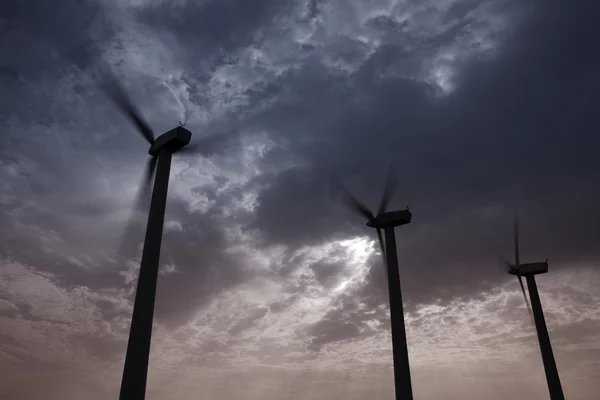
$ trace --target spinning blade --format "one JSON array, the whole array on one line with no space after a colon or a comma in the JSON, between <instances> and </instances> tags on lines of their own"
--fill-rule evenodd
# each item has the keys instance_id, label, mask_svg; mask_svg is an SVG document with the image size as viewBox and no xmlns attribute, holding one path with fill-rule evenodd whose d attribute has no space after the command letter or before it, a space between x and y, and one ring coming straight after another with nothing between
<instances>
[{"instance_id":1,"label":"spinning blade","mask_svg":"<svg viewBox=\"0 0 600 400\"><path fill-rule=\"evenodd\" d=\"M536 325L535 324L535 322L533 314L532 309L527 296L526 293L522 278L519 274L518 276L519 282L524 298L527 308L532 324Z\"/></svg>"},{"instance_id":2,"label":"spinning blade","mask_svg":"<svg viewBox=\"0 0 600 400\"><path fill-rule=\"evenodd\" d=\"M149 213L153 180L158 159L157 157L151 157L148 160L138 192L135 199L134 205L124 231L122 238L119 243L118 252L120 256L128 258L135 255L131 253L135 239L135 245L139 245L143 241L144 235L144 227Z\"/></svg>"},{"instance_id":3,"label":"spinning blade","mask_svg":"<svg viewBox=\"0 0 600 400\"><path fill-rule=\"evenodd\" d=\"M133 105L133 104L127 95L124 89L118 82L115 77L106 72L104 81L102 88L107 95L121 112L125 114L138 129L139 133L143 136L150 145L155 142L154 134L149 125Z\"/></svg>"},{"instance_id":4,"label":"spinning blade","mask_svg":"<svg viewBox=\"0 0 600 400\"><path fill-rule=\"evenodd\" d=\"M127 222L123 236L118 249L118 254L127 257L132 254L127 254L132 244L131 240L135 238L143 237L143 230L140 219L146 221L150 205L152 188L152 184L155 173L158 160L158 156L153 156L148 159L143 176L142 180L134 205L133 211ZM154 133L146 121L136 109L123 87L112 74L107 71L103 74L104 79L101 86L102 89L107 96L115 105L136 127L138 131L151 146L155 140ZM145 216L141 219L139 215Z\"/></svg>"},{"instance_id":5,"label":"spinning blade","mask_svg":"<svg viewBox=\"0 0 600 400\"><path fill-rule=\"evenodd\" d=\"M332 184L334 192L341 194L342 200L351 211L367 219L367 221L373 221L377 217L365 205L352 196L339 180L334 176L332 176ZM377 216L385 212L391 198L398 186L398 179L392 164L390 164L383 193L378 210ZM384 267L387 263L385 245L382 233L380 228L376 228L379 243L384 263ZM387 268L385 268L386 273L387 275Z\"/></svg>"},{"instance_id":6,"label":"spinning blade","mask_svg":"<svg viewBox=\"0 0 600 400\"><path fill-rule=\"evenodd\" d=\"M383 194L381 200L377 215L379 215L385 212L391 198L398 186L398 178L396 173L392 165L390 164L386 181Z\"/></svg>"},{"instance_id":7,"label":"spinning blade","mask_svg":"<svg viewBox=\"0 0 600 400\"><path fill-rule=\"evenodd\" d=\"M383 259L384 265L387 263L387 259L386 254L384 243L380 227L375 230L377 231L378 239L382 255ZM386 274L387 272L387 267L386 269Z\"/></svg>"},{"instance_id":8,"label":"spinning blade","mask_svg":"<svg viewBox=\"0 0 600 400\"><path fill-rule=\"evenodd\" d=\"M519 245L519 221L515 212L513 215L513 235L514 243L515 259L515 263L513 264L502 258L500 260L505 267L508 272L516 271L520 264ZM535 324L532 310L523 282L522 276L516 273L519 283L532 323Z\"/></svg>"},{"instance_id":9,"label":"spinning blade","mask_svg":"<svg viewBox=\"0 0 600 400\"><path fill-rule=\"evenodd\" d=\"M513 229L515 257L515 265L517 268L520 264L519 245L519 221L516 212L514 212L513 217ZM527 296L523 282L522 275L517 275L519 282L530 317L533 324L535 324L532 309Z\"/></svg>"},{"instance_id":10,"label":"spinning blade","mask_svg":"<svg viewBox=\"0 0 600 400\"><path fill-rule=\"evenodd\" d=\"M374 220L375 218L374 214L363 204L350 194L338 179L334 176L332 176L332 183L333 189L341 194L343 198L342 200L350 210L364 217L369 221Z\"/></svg>"}]
</instances>

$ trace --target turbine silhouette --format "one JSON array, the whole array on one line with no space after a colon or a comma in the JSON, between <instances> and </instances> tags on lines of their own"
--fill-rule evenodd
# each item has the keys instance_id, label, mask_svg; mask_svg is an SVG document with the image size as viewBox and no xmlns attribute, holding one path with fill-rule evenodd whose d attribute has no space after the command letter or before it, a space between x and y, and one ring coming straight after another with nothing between
<instances>
[{"instance_id":1,"label":"turbine silhouette","mask_svg":"<svg viewBox=\"0 0 600 400\"><path fill-rule=\"evenodd\" d=\"M137 205L146 204L150 196L150 203L146 231L136 292L119 399L124 400L143 400L145 396L149 355L151 340L154 308L165 212L172 155L177 152L186 152L190 154L203 154L203 141L190 146L191 132L180 125L155 138L153 131L134 106L114 77L106 72L102 87L108 96L136 127L140 134L150 146L148 152L150 156L147 163L140 192L138 196ZM151 192L150 188L154 177L154 185ZM211 137L207 140L214 142L215 138Z\"/></svg>"},{"instance_id":2,"label":"turbine silhouette","mask_svg":"<svg viewBox=\"0 0 600 400\"><path fill-rule=\"evenodd\" d=\"M528 306L531 310L536 329L545 372L549 392L551 400L564 400L564 396L547 328L539 295L535 278L535 275L548 272L548 264L547 260L543 262L529 263L521 263L519 257L519 226L518 219L515 212L514 220L515 260L515 264L508 263L508 273L518 277ZM523 275L526 279L527 285L531 302L531 307L529 305L522 281Z\"/></svg>"},{"instance_id":3,"label":"turbine silhouette","mask_svg":"<svg viewBox=\"0 0 600 400\"><path fill-rule=\"evenodd\" d=\"M395 232L395 227L411 223L412 215L408 207L404 210L386 212L390 200L398 185L397 176L392 166L390 166L382 198L376 215L351 195L343 186L337 178L333 177L333 183L336 189L342 193L345 203L351 210L365 218L368 226L376 229L380 246L386 267L389 295L393 357L395 390L397 400L409 400L413 399L409 359L408 355L400 280L398 265ZM384 232L385 241L382 237L382 228Z\"/></svg>"}]
</instances>

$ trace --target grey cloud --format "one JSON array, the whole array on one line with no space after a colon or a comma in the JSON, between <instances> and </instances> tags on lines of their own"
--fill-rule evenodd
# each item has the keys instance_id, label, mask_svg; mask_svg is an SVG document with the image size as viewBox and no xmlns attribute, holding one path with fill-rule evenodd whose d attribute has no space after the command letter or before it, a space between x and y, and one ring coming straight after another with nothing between
<instances>
[{"instance_id":1,"label":"grey cloud","mask_svg":"<svg viewBox=\"0 0 600 400\"><path fill-rule=\"evenodd\" d=\"M223 229L219 226L221 221L213 215L196 213L191 215L184 211L185 205L172 199L169 205L169 216L180 222L183 228L182 232L172 231L165 232L161 265L173 263L177 266L177 272L161 276L157 293L159 300L156 305L156 315L161 321L182 323L195 310L221 291L244 281L248 275L245 269L244 260L239 257L226 254L225 250L229 244L225 241Z\"/></svg>"},{"instance_id":2,"label":"grey cloud","mask_svg":"<svg viewBox=\"0 0 600 400\"><path fill-rule=\"evenodd\" d=\"M359 338L360 332L359 328L356 324L348 323L341 323L324 318L313 326L312 332L315 337L310 344L309 349L319 350L321 345L328 343L332 343L350 339L355 340Z\"/></svg>"},{"instance_id":3,"label":"grey cloud","mask_svg":"<svg viewBox=\"0 0 600 400\"><path fill-rule=\"evenodd\" d=\"M326 212L333 207L322 200L327 196L327 180L319 180L319 176L312 174L307 174L305 170L292 169L281 173L271 180L271 187L261 193L259 204L256 214L256 221L248 226L247 229L258 229L265 234L266 243L282 243L290 245L296 248L303 245L317 244L331 237L338 228L334 225L335 221Z\"/></svg>"},{"instance_id":4,"label":"grey cloud","mask_svg":"<svg viewBox=\"0 0 600 400\"><path fill-rule=\"evenodd\" d=\"M82 347L86 349L91 359L99 359L103 361L121 361L122 355L126 350L126 342L124 338L120 339L116 339L114 336L100 335L90 336L89 334L75 333L66 336L64 339L73 345Z\"/></svg>"},{"instance_id":5,"label":"grey cloud","mask_svg":"<svg viewBox=\"0 0 600 400\"><path fill-rule=\"evenodd\" d=\"M140 21L177 38L178 43L192 50L189 54L196 54L200 57L214 56L220 54L226 54L240 47L252 44L255 39L254 34L274 23L273 18L290 7L291 1L274 2L267 0L259 0L247 5L243 5L231 0L220 1L210 0L196 4L190 2L184 7L174 7L170 4L161 2L158 6L152 5L140 9L137 14Z\"/></svg>"},{"instance_id":6,"label":"grey cloud","mask_svg":"<svg viewBox=\"0 0 600 400\"><path fill-rule=\"evenodd\" d=\"M52 56L51 51L56 50L63 54L91 41L110 38L114 32L109 25L100 3L92 1L83 2L59 1L51 3L40 2L32 0L10 0L0 5L0 13L3 17L2 32L2 45L6 55L11 54L10 62L14 63L13 68L23 75L26 80L36 79L39 72L38 63ZM77 58L81 65L85 65L90 61L88 56L81 54ZM15 51L20 45L29 48L28 52Z\"/></svg>"},{"instance_id":7,"label":"grey cloud","mask_svg":"<svg viewBox=\"0 0 600 400\"><path fill-rule=\"evenodd\" d=\"M340 248L328 251L328 254L316 261L309 255L302 252L298 253L290 252L285 252L283 259L279 262L273 262L271 268L277 271L277 274L286 279L290 278L291 274L299 271L305 269L305 265L308 265L308 269L313 272L318 280L330 277L338 272L345 267L346 262L344 261L333 263L326 259L345 256ZM302 276L307 276L306 271Z\"/></svg>"},{"instance_id":8,"label":"grey cloud","mask_svg":"<svg viewBox=\"0 0 600 400\"><path fill-rule=\"evenodd\" d=\"M341 271L345 268L345 264L340 262L336 263L320 261L311 265L310 268L314 273L317 280L321 285L326 287L330 287L339 279L338 277Z\"/></svg>"},{"instance_id":9,"label":"grey cloud","mask_svg":"<svg viewBox=\"0 0 600 400\"><path fill-rule=\"evenodd\" d=\"M326 314L321 320L314 324L309 329L309 334L311 338L308 344L308 349L318 351L322 346L332 343L338 343L344 341L357 341L373 335L378 332L368 325L366 321L382 317L382 315L377 315L372 311L366 312L357 308L350 299L344 299L339 306Z\"/></svg>"},{"instance_id":10,"label":"grey cloud","mask_svg":"<svg viewBox=\"0 0 600 400\"><path fill-rule=\"evenodd\" d=\"M551 328L550 330L552 337L553 343L556 343L556 346L561 346L570 345L574 343L593 342L599 338L600 321L588 319L586 319L567 325L569 326L562 326L558 328Z\"/></svg>"},{"instance_id":11,"label":"grey cloud","mask_svg":"<svg viewBox=\"0 0 600 400\"><path fill-rule=\"evenodd\" d=\"M284 299L275 302L269 305L269 311L272 312L276 313L284 311L292 305L300 298L300 294L295 294L288 296Z\"/></svg>"},{"instance_id":12,"label":"grey cloud","mask_svg":"<svg viewBox=\"0 0 600 400\"><path fill-rule=\"evenodd\" d=\"M246 279L245 264L239 257L226 254L225 250L229 244L225 239L219 210L209 212L204 214L197 212L189 213L186 204L175 198L169 198L166 220L178 221L183 230L168 230L164 231L161 259L161 268L174 264L176 268L175 272L163 274L159 277L155 315L157 320L172 327L186 323L197 309L223 290L240 283ZM104 263L104 268L100 268L97 272L65 270L63 265L59 273L73 281L88 285L95 288L114 287L121 287L125 285L118 273L124 269L124 264ZM144 227L140 223L126 233L125 248L132 251L143 241ZM105 319L109 320L128 312L102 300L98 305ZM113 257L119 256L115 250ZM125 262L122 258L116 263Z\"/></svg>"},{"instance_id":13,"label":"grey cloud","mask_svg":"<svg viewBox=\"0 0 600 400\"><path fill-rule=\"evenodd\" d=\"M352 234L344 222L359 225L361 221L333 211L325 189L327 171L340 170L351 190L368 204L376 205L385 163L392 160L400 172L401 187L392 205L411 204L415 217L412 225L399 229L400 259L403 279L409 292L407 298L417 302L479 290L484 281L506 279L492 270L498 255L510 256L510 211L515 205L524 218L527 258L548 256L557 268L566 263L598 260L597 244L593 238L598 223L597 200L598 159L594 153L598 145L593 107L598 81L593 74L584 73L598 66L598 58L591 52L584 51L585 64L563 62L572 57L572 48L587 48L596 30L586 5L565 9L557 3L540 6L533 21L516 31L495 60L473 60L462 68L456 91L444 99L434 99L430 87L398 78L384 78L379 82L373 81L384 64L394 63L398 56L392 49L376 55L353 77L348 77L361 105L346 96L347 85L333 79L322 81L318 93L299 89L316 80L324 70L316 66L284 78L296 94L255 120L281 132L289 132L290 152L309 162L309 166L281 173L261 195L257 218L252 227L261 229L269 240L294 246ZM309 104L320 111L312 115L285 112ZM495 205L500 209L479 215L475 209ZM328 109L332 116L323 118ZM430 271L425 279L423 268Z\"/></svg>"},{"instance_id":14,"label":"grey cloud","mask_svg":"<svg viewBox=\"0 0 600 400\"><path fill-rule=\"evenodd\" d=\"M229 334L235 336L250 328L257 322L261 319L268 314L270 308L262 307L260 308L256 308L247 312L247 316L234 324L228 331Z\"/></svg>"},{"instance_id":15,"label":"grey cloud","mask_svg":"<svg viewBox=\"0 0 600 400\"><path fill-rule=\"evenodd\" d=\"M20 212L17 216L7 216L6 227L15 227L2 231L3 254L14 258L44 271L49 271L68 282L96 289L124 286L123 278L118 273L125 268L125 260L120 258L116 249L111 250L104 240L115 232L94 231L82 232L80 222L75 223L72 218L80 218L84 221L103 216L114 210L114 204L109 204L101 199L90 198L63 203L59 201L49 206L47 197L24 192L20 195L28 195L44 208L19 206ZM185 204L172 197L169 201L167 220L179 221L184 229L180 232L167 230L164 235L161 267L171 264L176 264L176 273L161 275L157 294L156 317L158 321L177 325L186 321L195 310L223 289L244 281L244 260L225 254L225 250L229 244L225 240L219 208L209 214L189 213ZM143 239L144 227L139 225L127 233L126 248L135 249ZM79 176L75 179L63 181L64 192L59 197L64 198L73 193L75 182L85 187L87 183ZM36 235L40 232L51 232L56 250L43 252L45 237ZM117 311L111 311L109 305L104 305L103 317L107 320L114 318ZM83 268L72 256L79 257L88 268ZM214 200L221 200L221 205L226 203L213 192ZM30 228L24 230L16 228L24 224ZM30 182L36 182L36 176L29 176ZM210 195L211 187L201 189ZM50 191L51 196L57 193Z\"/></svg>"},{"instance_id":16,"label":"grey cloud","mask_svg":"<svg viewBox=\"0 0 600 400\"><path fill-rule=\"evenodd\" d=\"M111 321L120 318L130 318L132 310L128 307L124 307L116 301L111 301L107 298L100 298L95 300L93 298L91 301L98 309L103 319L107 321Z\"/></svg>"}]
</instances>

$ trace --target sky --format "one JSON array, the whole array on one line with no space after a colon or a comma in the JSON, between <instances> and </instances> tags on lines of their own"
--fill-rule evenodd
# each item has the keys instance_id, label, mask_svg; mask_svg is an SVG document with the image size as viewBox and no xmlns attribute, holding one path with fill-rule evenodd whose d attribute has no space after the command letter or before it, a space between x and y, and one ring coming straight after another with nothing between
<instances>
[{"instance_id":1,"label":"sky","mask_svg":"<svg viewBox=\"0 0 600 400\"><path fill-rule=\"evenodd\" d=\"M416 399L548 399L538 342L516 279L500 268L498 257L512 259L512 210L521 217L521 261L549 261L549 273L538 276L537 282L565 395L571 400L593 398L600 389L600 243L599 74L597 1L536 0L257 0L250 2L227 0L4 0L0 8L0 391L8 400L105 399L118 396L143 238L143 214L134 230L127 230L148 154L147 144L98 87L99 70L108 67L121 82L158 135L184 122L195 140L216 138L201 156L173 156L147 390L147 399L349 400L394 398L387 284L375 233L331 195L329 176L334 173L356 197L376 209L390 162L398 172L400 186L389 206L395 210L410 205L414 221L396 231L414 395Z\"/></svg>"}]
</instances>

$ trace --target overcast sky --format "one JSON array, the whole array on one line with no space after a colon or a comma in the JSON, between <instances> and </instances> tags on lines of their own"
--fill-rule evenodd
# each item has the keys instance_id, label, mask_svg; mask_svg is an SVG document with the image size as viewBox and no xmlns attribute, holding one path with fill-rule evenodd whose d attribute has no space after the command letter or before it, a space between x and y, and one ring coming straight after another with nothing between
<instances>
[{"instance_id":1,"label":"overcast sky","mask_svg":"<svg viewBox=\"0 0 600 400\"><path fill-rule=\"evenodd\" d=\"M211 134L218 138L204 156L173 156L147 393L147 399L315 399L390 399L394 390L386 278L374 231L332 198L328 178L334 172L359 199L376 208L389 162L396 167L401 184L389 207L411 206L413 222L396 230L415 399L548 399L538 342L516 279L499 268L499 256L512 259L511 214L515 208L521 217L523 262L549 260L550 272L537 280L565 394L571 400L593 398L600 389L600 187L599 58L597 48L599 6L592 0L489 0L255 0L250 2L229 0L2 0L0 8L0 392L5 399L117 399L141 251L142 227L128 233L126 254L118 251L148 157L146 142L97 87L98 68L109 66L158 134L185 122L195 141Z\"/></svg>"}]
</instances>

